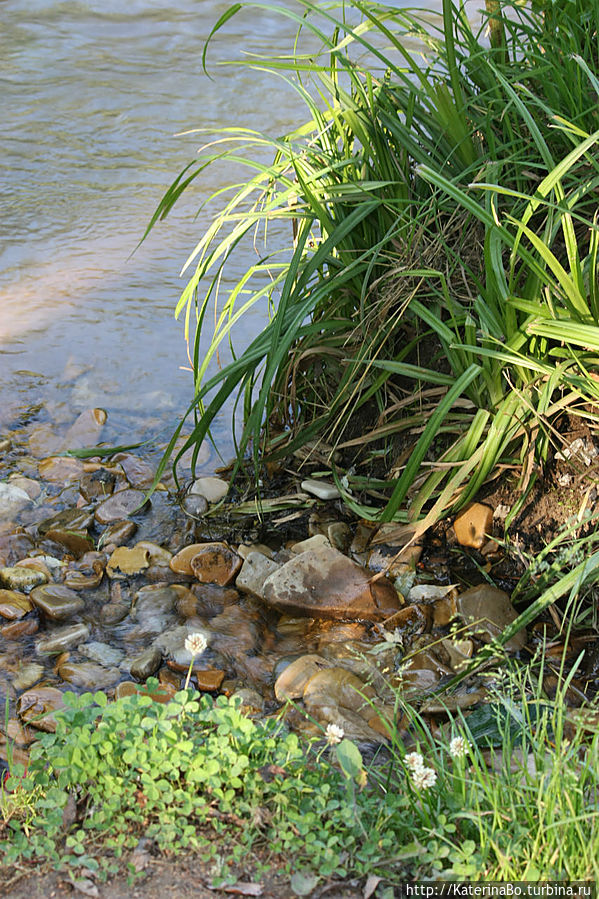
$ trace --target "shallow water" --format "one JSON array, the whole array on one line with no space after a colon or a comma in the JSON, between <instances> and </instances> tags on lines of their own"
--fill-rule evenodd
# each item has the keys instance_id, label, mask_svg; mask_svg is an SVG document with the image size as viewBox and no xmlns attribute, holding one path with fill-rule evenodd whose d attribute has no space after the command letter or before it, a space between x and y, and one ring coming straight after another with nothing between
<instances>
[{"instance_id":1,"label":"shallow water","mask_svg":"<svg viewBox=\"0 0 599 899\"><path fill-rule=\"evenodd\" d=\"M182 326L172 314L183 283L177 275L208 220L208 211L193 219L201 202L233 173L213 168L169 218L136 250L142 234L167 185L193 157L202 140L197 134L175 137L176 132L240 124L276 135L304 116L297 97L275 76L238 67L219 70L213 65L214 81L202 73L201 54L205 38L228 3L180 1L167 5L153 0L66 2L54 0L16 0L1 5L0 74L3 101L0 140L3 210L0 219L0 430L14 421L14 412L41 402L46 408L37 414L59 420L91 406L107 408L114 436L120 443L170 425L189 401L192 392ZM265 10L234 17L211 49L210 60L240 57L243 51L282 51L292 47L294 24ZM229 420L221 421L216 435L227 444ZM257 311L248 331L257 332L263 319ZM241 254L237 261L239 274L249 261ZM440 3L420 3L426 9L439 9Z\"/></svg>"}]
</instances>

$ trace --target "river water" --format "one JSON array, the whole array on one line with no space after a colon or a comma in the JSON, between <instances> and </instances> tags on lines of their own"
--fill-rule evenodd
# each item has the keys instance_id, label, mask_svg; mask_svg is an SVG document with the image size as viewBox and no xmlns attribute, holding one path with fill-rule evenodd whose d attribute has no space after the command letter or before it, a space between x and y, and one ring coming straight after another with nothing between
<instances>
[{"instance_id":1,"label":"river water","mask_svg":"<svg viewBox=\"0 0 599 899\"><path fill-rule=\"evenodd\" d=\"M1 121L0 140L2 211L0 218L0 434L22 412L44 404L38 416L65 422L83 408L100 405L109 412L113 438L121 442L170 426L192 396L182 324L174 319L173 311L184 282L178 277L182 265L210 219L207 211L194 218L202 201L232 176L225 169L211 169L168 219L157 228L140 248L135 249L165 188L194 155L203 140L199 135L174 136L188 129L240 125L278 135L305 118L299 99L277 76L240 67L214 68L214 81L202 73L201 52L210 29L229 4L205 0L179 0L167 5L157 0L101 1L3 0L0 36ZM290 50L295 26L268 9L234 16L212 48L210 60L238 58L244 50L268 53ZM215 433L226 443L230 423L223 418ZM239 275L250 261L241 254L237 261ZM248 330L261 328L259 312ZM441 4L420 2L420 6L432 10Z\"/></svg>"}]
</instances>

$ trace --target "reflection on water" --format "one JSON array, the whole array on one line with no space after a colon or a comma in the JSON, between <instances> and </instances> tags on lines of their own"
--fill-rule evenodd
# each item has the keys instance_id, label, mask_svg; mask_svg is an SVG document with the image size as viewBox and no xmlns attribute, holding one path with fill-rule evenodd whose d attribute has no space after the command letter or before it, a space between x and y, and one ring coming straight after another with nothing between
<instances>
[{"instance_id":1,"label":"reflection on water","mask_svg":"<svg viewBox=\"0 0 599 899\"><path fill-rule=\"evenodd\" d=\"M231 177L230 171L214 169L132 256L164 188L193 155L201 141L198 135L172 136L179 131L239 124L276 134L284 132L303 112L293 91L274 76L239 68L216 70L212 81L201 72L203 40L229 3L183 0L167 6L150 0L71 2L51 0L13 0L2 5L3 27L0 36L0 74L3 102L1 143L3 212L0 221L0 407L5 414L19 392L58 405L101 405L120 414L124 425L128 409L170 421L190 400L190 380L181 325L174 320L173 310L182 285L177 273L208 219L207 211L194 221L194 214L203 199ZM234 17L211 49L211 60L238 57L245 47L260 53L291 48L294 24L263 9ZM24 369L43 375L32 380L15 373ZM87 368L87 374L72 378L78 365ZM237 259L240 273L248 259Z\"/></svg>"}]
</instances>

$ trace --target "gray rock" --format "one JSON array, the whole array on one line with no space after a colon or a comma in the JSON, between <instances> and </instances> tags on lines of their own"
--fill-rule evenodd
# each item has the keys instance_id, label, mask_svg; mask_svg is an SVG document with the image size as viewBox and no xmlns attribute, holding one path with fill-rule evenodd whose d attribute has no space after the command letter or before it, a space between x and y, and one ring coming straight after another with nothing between
<instances>
[{"instance_id":1,"label":"gray rock","mask_svg":"<svg viewBox=\"0 0 599 899\"><path fill-rule=\"evenodd\" d=\"M121 673L119 669L114 667L106 668L101 665L91 662L73 663L68 661L58 666L58 674L65 681L75 686L94 690L99 689L103 689L116 683L121 678Z\"/></svg>"},{"instance_id":2,"label":"gray rock","mask_svg":"<svg viewBox=\"0 0 599 899\"><path fill-rule=\"evenodd\" d=\"M245 559L242 567L236 579L235 585L240 591L251 594L263 599L263 590L266 579L281 567L274 561L268 558L260 552L254 551L248 554Z\"/></svg>"},{"instance_id":3,"label":"gray rock","mask_svg":"<svg viewBox=\"0 0 599 899\"><path fill-rule=\"evenodd\" d=\"M311 479L307 479L301 482L301 489L306 492L315 496L323 500L332 500L340 497L340 493L337 487L333 484L323 481Z\"/></svg>"}]
</instances>

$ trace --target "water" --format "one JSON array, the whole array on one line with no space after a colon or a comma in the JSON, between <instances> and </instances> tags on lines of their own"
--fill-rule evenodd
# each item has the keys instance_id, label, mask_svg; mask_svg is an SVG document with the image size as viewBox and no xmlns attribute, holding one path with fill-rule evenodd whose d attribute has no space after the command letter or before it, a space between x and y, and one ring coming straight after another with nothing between
<instances>
[{"instance_id":1,"label":"water","mask_svg":"<svg viewBox=\"0 0 599 899\"><path fill-rule=\"evenodd\" d=\"M61 2L54 0L12 0L3 3L0 39L1 119L0 140L2 211L0 218L0 429L13 419L16 408L43 402L46 415L61 420L90 405L106 408L118 442L172 423L192 397L182 325L172 313L184 282L179 279L180 268L208 222L207 211L193 219L201 201L231 178L231 171L212 169L139 249L135 249L165 188L204 142L200 135L173 136L188 129L241 125L277 135L304 118L296 94L275 76L238 67L219 69L214 65L219 59L240 57L245 48L257 53L290 50L295 26L266 9L233 17L210 51L214 81L202 73L201 54L206 36L229 3L183 0L167 5L153 0ZM231 277L244 271L249 259L240 254ZM226 444L229 423L224 417L216 431ZM262 321L257 311L248 331L260 329Z\"/></svg>"}]
</instances>

